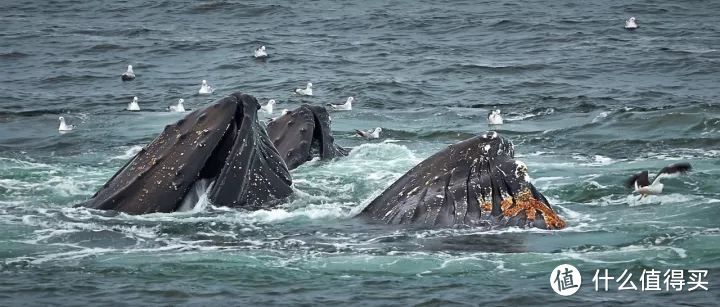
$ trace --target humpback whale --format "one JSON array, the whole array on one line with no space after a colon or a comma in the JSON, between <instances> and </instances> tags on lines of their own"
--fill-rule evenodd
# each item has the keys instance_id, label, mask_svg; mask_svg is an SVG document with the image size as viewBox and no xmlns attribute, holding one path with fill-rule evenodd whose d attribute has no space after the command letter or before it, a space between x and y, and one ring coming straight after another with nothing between
<instances>
[{"instance_id":1,"label":"humpback whale","mask_svg":"<svg viewBox=\"0 0 720 307\"><path fill-rule=\"evenodd\" d=\"M214 205L221 206L253 208L268 206L290 195L292 180L286 164L270 140L264 126L256 117L260 105L254 97L240 93L235 93L205 108L196 110L174 124L166 126L162 133L144 148L99 189L91 199L79 205L96 209L113 210L130 214L140 214L158 212L172 212L180 209L185 197L192 197L193 186L210 182L207 192L208 198Z\"/></svg>"},{"instance_id":2,"label":"humpback whale","mask_svg":"<svg viewBox=\"0 0 720 307\"><path fill-rule=\"evenodd\" d=\"M561 229L565 227L565 223L552 208L547 200L529 181L528 169L525 164L514 159L514 147L512 142L491 131L482 135L476 136L450 146L430 157L411 169L365 207L359 216L369 220L389 224L411 224L426 227L482 226L493 227L509 226L534 227L545 229Z\"/></svg>"},{"instance_id":3,"label":"humpback whale","mask_svg":"<svg viewBox=\"0 0 720 307\"><path fill-rule=\"evenodd\" d=\"M253 96L235 93L207 107L194 111L175 123L167 126L153 141L139 152L87 201L77 206L136 214L182 211L204 191L213 205L256 209L274 206L293 193L290 171L316 156L324 160L347 155L347 150L335 144L331 132L329 115L324 107L305 104L271 121L266 128L256 115L261 106ZM565 225L544 196L530 183L527 165L514 159L514 148L511 142L494 132L488 132L453 145L433 155L410 170L363 209L358 217L389 224L410 224L433 227L478 226L498 227L505 226L535 227L546 229L563 229Z\"/></svg>"},{"instance_id":4,"label":"humpback whale","mask_svg":"<svg viewBox=\"0 0 720 307\"><path fill-rule=\"evenodd\" d=\"M316 156L323 160L332 159L336 157L345 156L348 154L348 150L335 144L330 125L330 119L327 110L321 106L314 106L303 103L300 107L272 120L267 126L268 135L287 165L288 169L292 170Z\"/></svg>"}]
</instances>

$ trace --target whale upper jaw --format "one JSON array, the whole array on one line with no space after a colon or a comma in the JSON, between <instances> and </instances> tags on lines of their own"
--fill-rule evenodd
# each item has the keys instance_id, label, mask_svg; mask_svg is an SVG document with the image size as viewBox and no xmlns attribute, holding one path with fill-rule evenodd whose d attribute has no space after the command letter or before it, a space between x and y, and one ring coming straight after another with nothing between
<instances>
[{"instance_id":1,"label":"whale upper jaw","mask_svg":"<svg viewBox=\"0 0 720 307\"><path fill-rule=\"evenodd\" d=\"M548 229L561 229L565 227L565 223L551 207L546 198L527 180L528 176L524 168L524 163L514 160L514 148L511 142L494 132L489 132L450 146L425 160L410 170L370 203L360 214L364 218L382 223L412 225L427 227L483 226L492 227L515 226Z\"/></svg>"},{"instance_id":2,"label":"whale upper jaw","mask_svg":"<svg viewBox=\"0 0 720 307\"><path fill-rule=\"evenodd\" d=\"M271 140L286 163L288 168L292 170L315 157L319 157L323 161L347 155L349 151L335 144L330 125L330 119L327 110L321 106L314 106L305 104L273 120L267 124L267 130Z\"/></svg>"}]
</instances>

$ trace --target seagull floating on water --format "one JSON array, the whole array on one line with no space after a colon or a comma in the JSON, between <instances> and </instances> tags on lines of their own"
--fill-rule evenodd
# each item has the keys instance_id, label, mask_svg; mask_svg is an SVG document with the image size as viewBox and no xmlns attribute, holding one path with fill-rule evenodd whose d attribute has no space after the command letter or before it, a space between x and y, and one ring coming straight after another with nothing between
<instances>
[{"instance_id":1,"label":"seagull floating on water","mask_svg":"<svg viewBox=\"0 0 720 307\"><path fill-rule=\"evenodd\" d=\"M364 131L355 129L357 135L366 139L378 139L380 136L381 131L382 133L382 127L378 127L373 130Z\"/></svg>"},{"instance_id":2,"label":"seagull floating on water","mask_svg":"<svg viewBox=\"0 0 720 307\"><path fill-rule=\"evenodd\" d=\"M214 88L212 86L208 85L206 80L202 80L201 88L199 89L198 93L201 94L211 94L214 92Z\"/></svg>"},{"instance_id":3,"label":"seagull floating on water","mask_svg":"<svg viewBox=\"0 0 720 307\"><path fill-rule=\"evenodd\" d=\"M273 111L273 108L276 103L277 102L273 99L270 99L266 105L262 106L261 107L262 110L270 115L272 115Z\"/></svg>"},{"instance_id":4,"label":"seagull floating on water","mask_svg":"<svg viewBox=\"0 0 720 307\"><path fill-rule=\"evenodd\" d=\"M129 103L127 109L129 111L140 111L140 108L138 102L138 98L135 96L132 101L132 102Z\"/></svg>"},{"instance_id":5,"label":"seagull floating on water","mask_svg":"<svg viewBox=\"0 0 720 307\"><path fill-rule=\"evenodd\" d=\"M70 131L74 129L74 125L67 125L65 120L62 116L58 118L60 122L58 130L61 132L65 132Z\"/></svg>"},{"instance_id":6,"label":"seagull floating on water","mask_svg":"<svg viewBox=\"0 0 720 307\"><path fill-rule=\"evenodd\" d=\"M661 182L662 179L676 177L682 174L689 172L692 168L690 164L685 162L679 163L671 164L661 169L659 173L655 177L652 183L650 183L647 170L638 173L629 178L625 183L625 186L629 188L633 188L634 192L640 194L642 198L648 195L656 195L661 194L664 186Z\"/></svg>"},{"instance_id":7,"label":"seagull floating on water","mask_svg":"<svg viewBox=\"0 0 720 307\"><path fill-rule=\"evenodd\" d=\"M354 100L354 98L352 97L348 97L345 103L341 105L337 105L331 104L330 105L333 110L342 111L348 111L352 110L352 103Z\"/></svg>"},{"instance_id":8,"label":"seagull floating on water","mask_svg":"<svg viewBox=\"0 0 720 307\"><path fill-rule=\"evenodd\" d=\"M180 98L182 99L179 99L177 105L172 105L168 107L168 110L171 112L184 112L186 111L184 107L184 99Z\"/></svg>"},{"instance_id":9,"label":"seagull floating on water","mask_svg":"<svg viewBox=\"0 0 720 307\"><path fill-rule=\"evenodd\" d=\"M263 45L262 45L254 51L254 57L257 58L264 58L268 57L268 55L266 51L266 47Z\"/></svg>"},{"instance_id":10,"label":"seagull floating on water","mask_svg":"<svg viewBox=\"0 0 720 307\"><path fill-rule=\"evenodd\" d=\"M126 72L123 73L121 77L122 80L125 81L130 81L135 79L135 75L133 70L132 65L128 65Z\"/></svg>"},{"instance_id":11,"label":"seagull floating on water","mask_svg":"<svg viewBox=\"0 0 720 307\"><path fill-rule=\"evenodd\" d=\"M503 124L503 119L501 115L501 111L498 109L494 110L491 110L488 114L488 123L491 125L499 125Z\"/></svg>"},{"instance_id":12,"label":"seagull floating on water","mask_svg":"<svg viewBox=\"0 0 720 307\"><path fill-rule=\"evenodd\" d=\"M638 24L637 26L635 17L630 17L629 19L625 21L625 29L632 30L633 30L638 28Z\"/></svg>"},{"instance_id":13,"label":"seagull floating on water","mask_svg":"<svg viewBox=\"0 0 720 307\"><path fill-rule=\"evenodd\" d=\"M303 96L313 96L312 85L312 83L308 82L305 89L296 89L295 92L296 93Z\"/></svg>"}]
</instances>

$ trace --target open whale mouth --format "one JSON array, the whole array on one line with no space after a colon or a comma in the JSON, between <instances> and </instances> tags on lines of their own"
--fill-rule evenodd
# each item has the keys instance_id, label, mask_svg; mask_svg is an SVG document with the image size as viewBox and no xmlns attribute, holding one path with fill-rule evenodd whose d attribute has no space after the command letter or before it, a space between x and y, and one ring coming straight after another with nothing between
<instances>
[{"instance_id":1,"label":"open whale mouth","mask_svg":"<svg viewBox=\"0 0 720 307\"><path fill-rule=\"evenodd\" d=\"M292 192L290 174L284 161L271 143L263 125L257 119L258 101L252 96L236 93L202 109L196 110L174 124L166 126L163 132L124 166L87 202L81 205L98 209L115 210L133 214L176 211L199 196L189 194L196 190L196 183L201 182L208 185L207 196L213 204L232 207L245 206L258 206L289 196Z\"/></svg>"},{"instance_id":2,"label":"open whale mouth","mask_svg":"<svg viewBox=\"0 0 720 307\"><path fill-rule=\"evenodd\" d=\"M340 156L344 156L348 154L347 150L335 144L331 132L329 116L325 108L318 106L313 106L305 104L294 110L271 121L267 126L268 135L277 149L280 155L285 161L290 170L318 156L321 160L331 159Z\"/></svg>"}]
</instances>

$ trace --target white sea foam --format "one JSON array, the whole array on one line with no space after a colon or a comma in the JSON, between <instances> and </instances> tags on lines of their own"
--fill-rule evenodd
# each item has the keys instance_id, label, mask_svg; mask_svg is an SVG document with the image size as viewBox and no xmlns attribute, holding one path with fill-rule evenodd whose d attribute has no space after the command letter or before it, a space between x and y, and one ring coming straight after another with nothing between
<instances>
[{"instance_id":1,"label":"white sea foam","mask_svg":"<svg viewBox=\"0 0 720 307\"><path fill-rule=\"evenodd\" d=\"M127 160L134 157L138 153L142 150L143 147L139 145L135 145L126 149L123 154L116 156L111 157L110 159L113 160Z\"/></svg>"},{"instance_id":2,"label":"white sea foam","mask_svg":"<svg viewBox=\"0 0 720 307\"><path fill-rule=\"evenodd\" d=\"M609 112L607 111L606 111L599 113L592 121L592 123L595 123L604 120L609 114Z\"/></svg>"}]
</instances>

